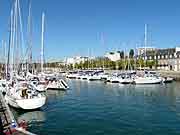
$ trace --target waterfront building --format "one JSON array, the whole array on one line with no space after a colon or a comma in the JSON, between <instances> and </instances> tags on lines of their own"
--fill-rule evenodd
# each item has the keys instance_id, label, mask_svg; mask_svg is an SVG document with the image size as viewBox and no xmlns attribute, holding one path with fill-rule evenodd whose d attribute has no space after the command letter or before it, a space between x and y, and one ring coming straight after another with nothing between
<instances>
[{"instance_id":1,"label":"waterfront building","mask_svg":"<svg viewBox=\"0 0 180 135\"><path fill-rule=\"evenodd\" d=\"M158 49L148 50L147 49L145 54L145 52L139 55L138 54L138 58L142 58L144 60L153 60L157 62L157 69L162 70L167 70L180 71L180 47L176 47L174 48Z\"/></svg>"},{"instance_id":2,"label":"waterfront building","mask_svg":"<svg viewBox=\"0 0 180 135\"><path fill-rule=\"evenodd\" d=\"M64 62L66 65L71 65L71 63L74 67L75 64L80 64L82 62L83 63L88 60L88 57L76 56L74 57L66 58Z\"/></svg>"},{"instance_id":3,"label":"waterfront building","mask_svg":"<svg viewBox=\"0 0 180 135\"><path fill-rule=\"evenodd\" d=\"M120 52L121 51L118 51L114 52L109 52L105 54L105 58L106 57L112 61L117 61L121 59Z\"/></svg>"},{"instance_id":4,"label":"waterfront building","mask_svg":"<svg viewBox=\"0 0 180 135\"><path fill-rule=\"evenodd\" d=\"M154 47L139 47L137 50L137 55L141 55L145 53L145 51L153 51L157 49Z\"/></svg>"}]
</instances>

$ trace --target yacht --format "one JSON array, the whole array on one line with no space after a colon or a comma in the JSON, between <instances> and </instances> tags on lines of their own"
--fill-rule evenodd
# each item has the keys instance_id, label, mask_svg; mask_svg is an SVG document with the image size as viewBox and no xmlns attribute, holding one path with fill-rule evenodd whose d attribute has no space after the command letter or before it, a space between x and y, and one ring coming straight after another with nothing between
<instances>
[{"instance_id":1,"label":"yacht","mask_svg":"<svg viewBox=\"0 0 180 135\"><path fill-rule=\"evenodd\" d=\"M150 74L145 74L145 75L141 77L137 77L134 79L134 83L137 84L159 84L163 81L162 80L160 77Z\"/></svg>"},{"instance_id":2,"label":"yacht","mask_svg":"<svg viewBox=\"0 0 180 135\"><path fill-rule=\"evenodd\" d=\"M12 82L12 84L11 85L7 87L7 92L5 96L5 99L8 104L13 107L22 109L27 110L31 110L40 108L45 105L46 101L46 97L43 93L39 93L32 85L26 82Z\"/></svg>"}]
</instances>

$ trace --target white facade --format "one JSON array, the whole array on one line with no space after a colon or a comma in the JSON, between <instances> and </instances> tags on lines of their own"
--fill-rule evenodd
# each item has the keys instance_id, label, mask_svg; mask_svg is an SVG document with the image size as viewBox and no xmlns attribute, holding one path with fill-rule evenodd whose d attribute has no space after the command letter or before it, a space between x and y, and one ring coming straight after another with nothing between
<instances>
[{"instance_id":1,"label":"white facade","mask_svg":"<svg viewBox=\"0 0 180 135\"><path fill-rule=\"evenodd\" d=\"M65 63L68 65L72 64L73 66L77 63L78 65L81 61L82 63L88 60L88 57L85 57L77 56L75 57L67 58L65 59Z\"/></svg>"},{"instance_id":2,"label":"white facade","mask_svg":"<svg viewBox=\"0 0 180 135\"><path fill-rule=\"evenodd\" d=\"M137 49L137 53L139 53L136 55L141 55L145 53L145 51L153 51L157 48L153 47L141 47Z\"/></svg>"},{"instance_id":3,"label":"white facade","mask_svg":"<svg viewBox=\"0 0 180 135\"><path fill-rule=\"evenodd\" d=\"M176 47L175 49L176 53L179 52L180 52L180 47Z\"/></svg>"},{"instance_id":4,"label":"white facade","mask_svg":"<svg viewBox=\"0 0 180 135\"><path fill-rule=\"evenodd\" d=\"M110 52L106 54L105 53L105 57L106 57L112 61L117 61L121 59L120 54L120 52Z\"/></svg>"}]
</instances>

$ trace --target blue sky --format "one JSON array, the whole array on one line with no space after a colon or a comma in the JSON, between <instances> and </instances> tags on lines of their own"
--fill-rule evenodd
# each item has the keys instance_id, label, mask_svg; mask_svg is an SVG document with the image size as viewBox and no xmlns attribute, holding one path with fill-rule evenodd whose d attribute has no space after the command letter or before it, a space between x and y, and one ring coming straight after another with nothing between
<instances>
[{"instance_id":1,"label":"blue sky","mask_svg":"<svg viewBox=\"0 0 180 135\"><path fill-rule=\"evenodd\" d=\"M34 58L38 58L40 54L41 19L41 13L44 11L46 15L45 38L45 54L46 58L63 58L67 56L80 55L88 55L88 54L99 56L110 50L135 48L137 46L142 46L144 35L144 25L148 23L148 37L149 45L162 48L169 47L174 47L180 45L180 0L32 0L33 28L33 52ZM8 26L11 8L13 0L0 0L0 40L8 40ZM26 30L28 7L28 0L20 0L23 17L24 36L27 36Z\"/></svg>"}]
</instances>

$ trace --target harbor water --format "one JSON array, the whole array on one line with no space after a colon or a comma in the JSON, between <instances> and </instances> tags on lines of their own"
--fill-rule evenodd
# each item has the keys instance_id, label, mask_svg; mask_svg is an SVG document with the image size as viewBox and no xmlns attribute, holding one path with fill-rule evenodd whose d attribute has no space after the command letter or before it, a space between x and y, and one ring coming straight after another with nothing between
<instances>
[{"instance_id":1,"label":"harbor water","mask_svg":"<svg viewBox=\"0 0 180 135\"><path fill-rule=\"evenodd\" d=\"M41 109L28 112L25 112L21 110L12 110L17 120L26 120L28 123L28 130L34 133L41 135L180 135L180 83L176 82L169 84L164 85L160 84L154 85L130 85L108 84L99 81L93 82L84 81L76 80L67 80L70 87L70 89L66 91L47 91L47 104Z\"/></svg>"}]
</instances>

